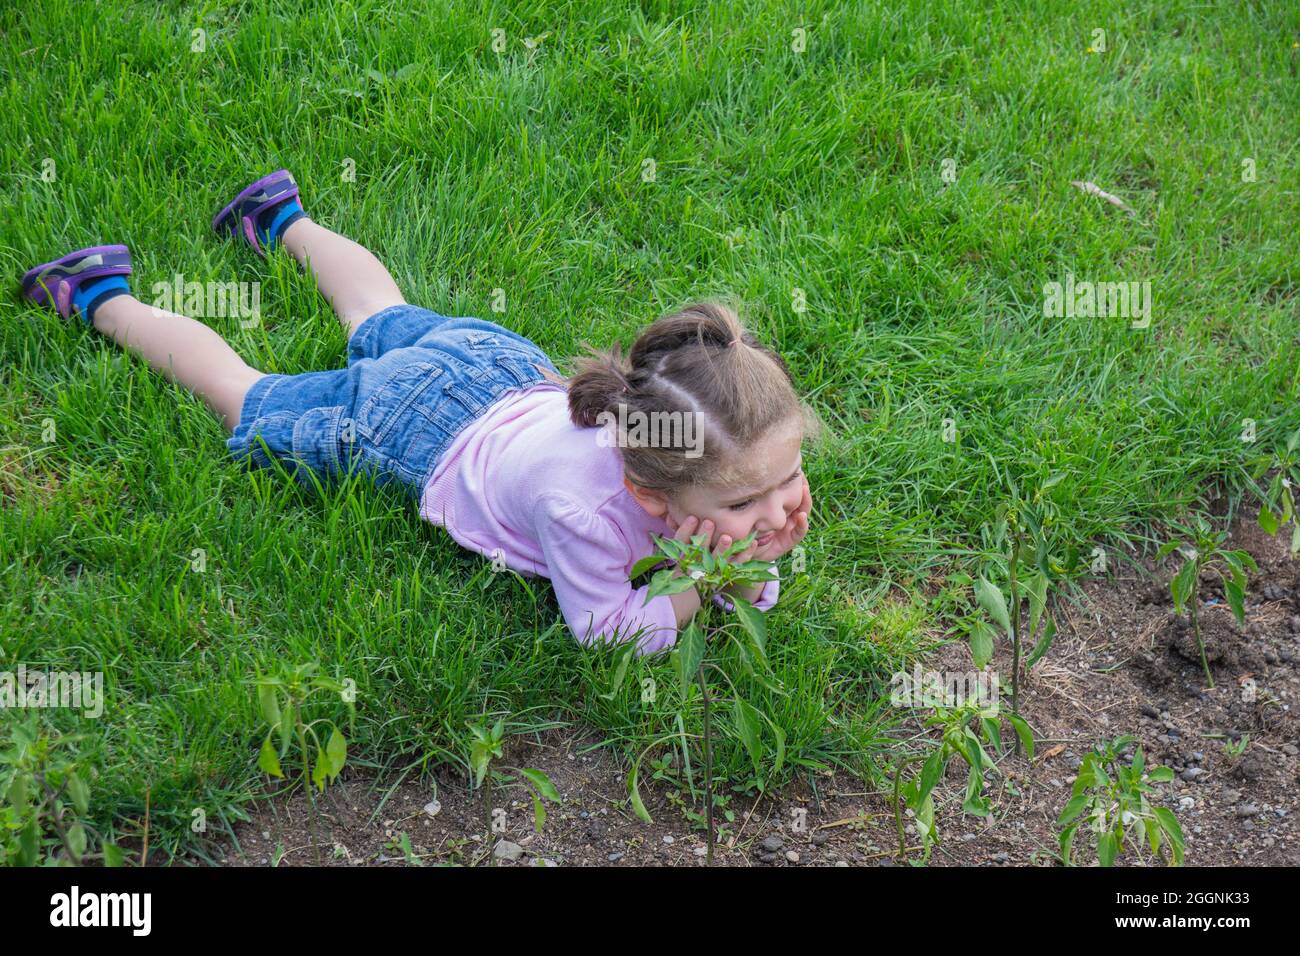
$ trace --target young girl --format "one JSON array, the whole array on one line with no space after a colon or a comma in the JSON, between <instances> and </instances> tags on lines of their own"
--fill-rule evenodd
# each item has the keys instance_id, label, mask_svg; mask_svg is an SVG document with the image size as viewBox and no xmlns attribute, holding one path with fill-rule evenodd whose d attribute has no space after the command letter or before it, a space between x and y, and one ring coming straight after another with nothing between
<instances>
[{"instance_id":1,"label":"young girl","mask_svg":"<svg viewBox=\"0 0 1300 956\"><path fill-rule=\"evenodd\" d=\"M652 532L684 540L706 533L715 554L753 533L756 539L736 559L774 561L806 536L812 497L800 466L802 438L818 421L796 395L784 360L756 340L724 305L697 304L650 324L624 361L619 348L582 358L567 384L538 345L504 327L475 318L443 316L406 303L392 277L368 250L306 217L292 175L282 169L253 183L215 216L212 228L264 255L280 245L309 270L349 333L347 369L290 375L262 373L248 366L217 333L198 321L145 305L130 294L131 257L125 245L81 249L30 270L22 280L24 294L69 319L73 314L202 398L233 433L226 444L236 457L266 468L274 457L307 486L364 470L378 483L397 482L418 499L421 517L445 528L457 542L521 573L550 578L566 622L580 642L637 640L639 654L667 649L701 604L696 589L646 600L647 586L634 589L627 578L633 563L653 552ZM693 441L633 441L637 424L666 421L694 426ZM780 585L774 580L739 595L765 611L775 604ZM634 425L633 431L597 427L613 419Z\"/></svg>"}]
</instances>

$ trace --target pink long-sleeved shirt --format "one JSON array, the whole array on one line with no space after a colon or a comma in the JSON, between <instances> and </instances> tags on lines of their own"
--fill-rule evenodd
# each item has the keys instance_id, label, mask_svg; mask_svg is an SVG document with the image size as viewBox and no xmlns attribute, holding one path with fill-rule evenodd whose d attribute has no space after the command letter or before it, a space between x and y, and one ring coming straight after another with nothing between
<instances>
[{"instance_id":1,"label":"pink long-sleeved shirt","mask_svg":"<svg viewBox=\"0 0 1300 956\"><path fill-rule=\"evenodd\" d=\"M463 430L448 448L422 492L420 514L427 520L446 529L461 546L501 561L522 575L550 578L567 625L581 643L637 639L639 655L671 648L677 637L676 618L669 595L660 595L646 603L648 584L634 589L627 578L636 561L655 552L651 533L671 536L665 521L648 514L623 486L622 461L616 448L598 445L599 428L578 428L569 419L566 390L557 384L545 383L507 393ZM768 581L754 606L766 612L777 602L779 581Z\"/></svg>"}]
</instances>

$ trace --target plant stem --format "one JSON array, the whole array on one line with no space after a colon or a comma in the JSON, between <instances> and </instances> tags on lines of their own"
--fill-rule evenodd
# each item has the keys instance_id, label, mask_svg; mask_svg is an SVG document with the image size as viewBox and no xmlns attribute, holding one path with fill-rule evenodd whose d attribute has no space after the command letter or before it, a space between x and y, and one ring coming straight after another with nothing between
<instances>
[{"instance_id":1,"label":"plant stem","mask_svg":"<svg viewBox=\"0 0 1300 956\"><path fill-rule=\"evenodd\" d=\"M481 789L482 805L486 836L485 840L488 851L488 866L495 866L495 855L492 834L490 800L490 791L492 784L492 770L491 761L489 760Z\"/></svg>"},{"instance_id":2,"label":"plant stem","mask_svg":"<svg viewBox=\"0 0 1300 956\"><path fill-rule=\"evenodd\" d=\"M1012 713L1019 716L1018 705L1019 675L1020 669L1020 602L1018 590L1017 574L1021 545L1020 533L1016 531L1009 568L1013 654L1012 685ZM1014 743L1014 752L1018 755L1020 751L1020 739L1017 733Z\"/></svg>"},{"instance_id":3,"label":"plant stem","mask_svg":"<svg viewBox=\"0 0 1300 956\"><path fill-rule=\"evenodd\" d=\"M697 671L697 679L702 692L705 759L705 790L707 838L706 865L712 866L715 836L714 831L711 740L710 698L702 666Z\"/></svg>"},{"instance_id":4,"label":"plant stem","mask_svg":"<svg viewBox=\"0 0 1300 956\"><path fill-rule=\"evenodd\" d=\"M1192 592L1190 601L1189 616L1209 689L1214 689L1214 683L1208 663L1206 652L1199 625L1199 568L1197 568L1192 588Z\"/></svg>"},{"instance_id":5,"label":"plant stem","mask_svg":"<svg viewBox=\"0 0 1300 956\"><path fill-rule=\"evenodd\" d=\"M895 818L899 842L898 859L904 859L906 852L905 831L902 817L901 784L902 771L910 764L920 758L914 755L906 758L896 766L894 781L894 802ZM918 821L918 833L919 831L919 819Z\"/></svg>"},{"instance_id":6,"label":"plant stem","mask_svg":"<svg viewBox=\"0 0 1300 956\"><path fill-rule=\"evenodd\" d=\"M308 795L309 811L309 834L313 849L313 858L316 866L320 866L319 848L316 837L315 828L315 796L313 790L313 784L308 767L307 745L303 725L299 716L297 723L297 734L299 741L303 767L303 782ZM295 708L296 714L301 712Z\"/></svg>"}]
</instances>

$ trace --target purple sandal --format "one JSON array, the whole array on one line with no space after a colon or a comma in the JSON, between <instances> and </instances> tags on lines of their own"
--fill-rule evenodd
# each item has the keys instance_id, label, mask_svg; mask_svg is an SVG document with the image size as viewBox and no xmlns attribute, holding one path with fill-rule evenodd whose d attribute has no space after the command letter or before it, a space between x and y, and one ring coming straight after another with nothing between
<instances>
[{"instance_id":1,"label":"purple sandal","mask_svg":"<svg viewBox=\"0 0 1300 956\"><path fill-rule=\"evenodd\" d=\"M25 273L21 282L22 292L25 297L40 305L52 304L62 317L70 318L74 308L73 295L87 279L116 275L129 275L132 271L132 258L126 245L110 245L79 249L55 260L37 266ZM89 323L86 315L81 315L82 321Z\"/></svg>"},{"instance_id":2,"label":"purple sandal","mask_svg":"<svg viewBox=\"0 0 1300 956\"><path fill-rule=\"evenodd\" d=\"M218 234L232 238L243 237L254 251L265 258L266 254L258 233L257 224L259 217L270 208L278 206L299 196L299 190L293 176L288 170L281 169L254 182L242 191L213 218L212 227ZM304 212L298 211L288 217L280 227L280 232L294 221L305 216Z\"/></svg>"}]
</instances>

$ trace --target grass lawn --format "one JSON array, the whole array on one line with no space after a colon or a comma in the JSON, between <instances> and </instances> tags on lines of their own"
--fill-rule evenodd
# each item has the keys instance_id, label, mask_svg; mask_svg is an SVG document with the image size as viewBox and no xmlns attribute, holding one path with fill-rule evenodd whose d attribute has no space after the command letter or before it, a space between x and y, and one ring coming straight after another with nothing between
<instances>
[{"instance_id":1,"label":"grass lawn","mask_svg":"<svg viewBox=\"0 0 1300 956\"><path fill-rule=\"evenodd\" d=\"M983 536L1009 476L1032 490L1054 475L1054 549L1106 549L1114 566L1214 489L1255 507L1245 463L1300 427L1296 283L1300 8L1283 2L908 2L828 4L540 3L497 5L302 2L102 5L51 0L0 11L0 267L11 287L0 308L0 667L104 672L105 712L95 721L58 709L41 714L97 771L89 817L120 836L138 834L148 798L153 847L203 850L189 823L197 807L219 831L268 788L256 762L264 730L252 684L257 672L307 662L356 686L355 721L337 701L316 706L348 730L351 766L395 769L469 760L465 721L490 714L520 733L562 721L585 724L630 756L675 727L672 694L643 706L639 678L674 684L668 661L639 661L611 699L612 655L582 650L567 632L547 582L494 573L389 491L354 483L315 499L269 472L248 473L226 456L223 429L199 402L87 331L17 299L21 271L78 246L123 241L135 254L137 296L181 273L186 281L261 282L262 325L209 319L256 368L284 374L344 364L345 335L324 300L283 254L267 263L209 234L212 212L248 180L284 165L296 174L310 215L375 250L414 304L506 323L541 344L561 366L585 342L629 341L654 317L701 297L730 297L757 334L782 352L831 435L804 455L815 504L803 576L783 564L781 601L768 617L770 657L786 695L740 683L785 732L785 767L761 774L774 789L814 766L841 765L878 782L900 714L882 696L892 675L969 611L969 590L943 581L950 570L981 568ZM1045 315L1044 284L1089 281L1151 282L1151 322ZM730 732L714 748L718 771L738 784L753 775L744 745ZM1132 215L1070 185L1091 180L1132 206ZM1 711L0 745L22 715Z\"/></svg>"}]
</instances>

